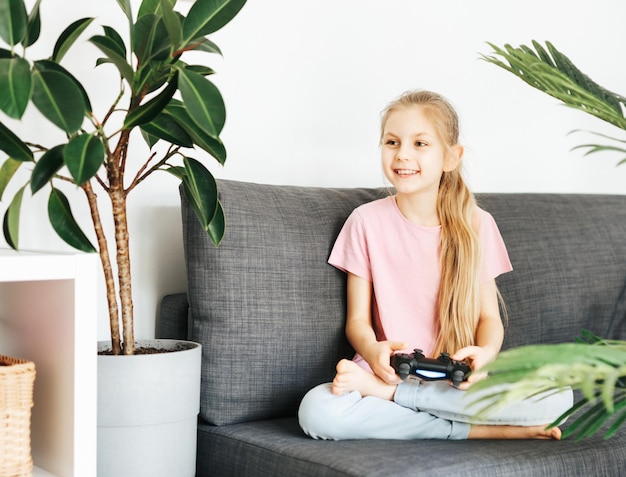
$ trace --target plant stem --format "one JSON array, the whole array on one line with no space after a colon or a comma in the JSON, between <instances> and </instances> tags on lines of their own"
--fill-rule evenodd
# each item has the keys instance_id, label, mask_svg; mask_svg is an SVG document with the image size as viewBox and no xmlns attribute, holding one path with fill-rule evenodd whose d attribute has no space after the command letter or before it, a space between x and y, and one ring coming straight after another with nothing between
<instances>
[{"instance_id":1,"label":"plant stem","mask_svg":"<svg viewBox=\"0 0 626 477\"><path fill-rule=\"evenodd\" d=\"M109 188L107 192L111 202L115 233L116 259L118 270L118 291L120 300L123 341L122 352L127 355L133 355L135 350L133 308L129 240L127 217L126 191L124 189L124 169L126 162L127 147L130 134L130 130L122 130L118 144L107 162L107 171L109 182Z\"/></svg>"},{"instance_id":2,"label":"plant stem","mask_svg":"<svg viewBox=\"0 0 626 477\"><path fill-rule=\"evenodd\" d=\"M100 259L105 279L107 301L108 305L110 323L112 350L113 354L118 355L121 353L121 345L118 312L118 307L114 279L106 237L102 226L97 201L97 196L94 192L90 182L88 181L81 186L86 194L97 239Z\"/></svg>"},{"instance_id":3,"label":"plant stem","mask_svg":"<svg viewBox=\"0 0 626 477\"><path fill-rule=\"evenodd\" d=\"M134 354L133 306L131 279L129 240L127 217L126 199L123 188L111 188L109 195L111 199L112 209L114 220L116 249L117 253L116 258L118 270L119 298L120 296L123 339L123 354Z\"/></svg>"}]
</instances>

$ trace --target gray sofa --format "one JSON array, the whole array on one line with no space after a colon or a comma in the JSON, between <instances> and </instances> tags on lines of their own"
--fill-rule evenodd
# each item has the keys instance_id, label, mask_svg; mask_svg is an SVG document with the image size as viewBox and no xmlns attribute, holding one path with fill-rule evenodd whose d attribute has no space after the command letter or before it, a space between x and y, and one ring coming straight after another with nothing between
<instances>
[{"instance_id":1,"label":"gray sofa","mask_svg":"<svg viewBox=\"0 0 626 477\"><path fill-rule=\"evenodd\" d=\"M198 429L197 476L470 476L626 476L626 426L611 440L603 440L601 433L584 441L397 441L393 440L317 441L303 435L295 418L300 399L312 386L332 380L336 361L353 354L344 336L345 275L325 263L332 244L346 217L358 205L389 193L382 189L338 189L264 185L220 180L219 189L227 220L227 231L221 247L216 248L205 235L188 204L182 199L182 215L188 282L188 294L170 295L162 300L157 335L167 338L189 338L203 344L201 411ZM506 243L515 270L498 280L509 314L504 347L573 341L583 328L607 338L626 339L626 196L600 195L512 194L478 194L479 204L494 215Z\"/></svg>"}]
</instances>

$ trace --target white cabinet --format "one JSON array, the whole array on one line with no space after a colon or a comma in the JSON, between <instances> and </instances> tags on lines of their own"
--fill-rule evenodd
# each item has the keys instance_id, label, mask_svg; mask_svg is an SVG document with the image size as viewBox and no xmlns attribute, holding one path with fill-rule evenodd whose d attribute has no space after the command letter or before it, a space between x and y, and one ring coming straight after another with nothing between
<instances>
[{"instance_id":1,"label":"white cabinet","mask_svg":"<svg viewBox=\"0 0 626 477\"><path fill-rule=\"evenodd\" d=\"M98 257L94 254L71 254L24 252L0 249L0 353L33 361L36 367L32 421L32 449L35 466L34 476L77 477L96 477L97 397L97 343Z\"/></svg>"}]
</instances>

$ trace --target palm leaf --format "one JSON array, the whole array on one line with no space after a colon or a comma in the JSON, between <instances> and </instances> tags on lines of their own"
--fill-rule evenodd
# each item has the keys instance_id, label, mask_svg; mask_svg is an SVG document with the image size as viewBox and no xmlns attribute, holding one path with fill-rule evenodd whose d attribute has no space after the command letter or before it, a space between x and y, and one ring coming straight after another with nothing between
<instances>
[{"instance_id":1,"label":"palm leaf","mask_svg":"<svg viewBox=\"0 0 626 477\"><path fill-rule=\"evenodd\" d=\"M537 53L532 48L523 45L517 48L507 45L502 49L493 44L489 43L494 51L494 55L481 55L483 59L504 69L511 72L530 85L537 89L558 99L568 106L572 107L593 115L622 129L626 129L626 120L622 112L622 107L626 101L625 98L601 86L580 71L567 57L548 42L546 51L538 42L532 41Z\"/></svg>"},{"instance_id":2,"label":"palm leaf","mask_svg":"<svg viewBox=\"0 0 626 477\"><path fill-rule=\"evenodd\" d=\"M496 360L483 369L489 373L488 378L473 384L468 393L476 396L474 404L478 406L477 417L483 418L501 407L545 393L556 392L568 388L581 390L584 397L552 424L556 425L580 412L563 435L567 436L578 433L578 438L587 437L597 432L603 425L613 422L606 434L609 438L626 419L626 341L602 339L586 331L579 342L550 345L538 345L521 347L502 352Z\"/></svg>"}]
</instances>

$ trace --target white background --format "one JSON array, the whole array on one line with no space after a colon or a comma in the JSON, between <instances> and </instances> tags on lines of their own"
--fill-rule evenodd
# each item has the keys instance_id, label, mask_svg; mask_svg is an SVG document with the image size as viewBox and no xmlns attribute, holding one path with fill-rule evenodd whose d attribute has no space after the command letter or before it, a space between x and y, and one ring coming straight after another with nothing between
<instances>
[{"instance_id":1,"label":"white background","mask_svg":"<svg viewBox=\"0 0 626 477\"><path fill-rule=\"evenodd\" d=\"M222 137L229 153L225 168L200 152L193 156L205 160L216 177L264 183L324 186L379 186L384 184L378 162L378 114L386 103L405 90L424 87L444 94L455 105L461 118L462 142L466 147L465 168L469 183L476 192L524 192L625 193L626 169L614 166L621 157L609 154L586 157L572 147L596 139L584 133L568 135L575 128L622 136L618 130L584 114L559 105L557 101L533 89L509 73L478 58L492 51L486 42L517 45L549 40L600 85L626 95L626 31L623 26L626 5L624 1L488 0L249 0L235 20L211 37L221 47L224 57L204 54L187 59L207 64L217 71L213 79L224 95L228 119ZM164 172L138 188L129 198L137 338L153 337L158 303L162 295L186 289L177 182ZM58 35L71 21L88 15L98 18L62 63L87 85L97 115L102 115L117 92L117 79L112 66L93 68L95 48L86 42L90 35L102 32L97 25L113 25L126 37L125 18L114 0L91 2L76 0L43 0L42 7L44 34L31 52L36 58L49 56ZM26 198L19 245L27 249L68 250L47 225L44 194ZM31 109L20 123L1 120L34 142L52 146L59 136ZM74 208L88 230L89 222L81 194L68 191ZM107 310L101 297L99 324L100 339L108 338ZM7 192L0 206L2 215L17 187ZM139 146L132 151L141 161L147 152Z\"/></svg>"}]
</instances>

